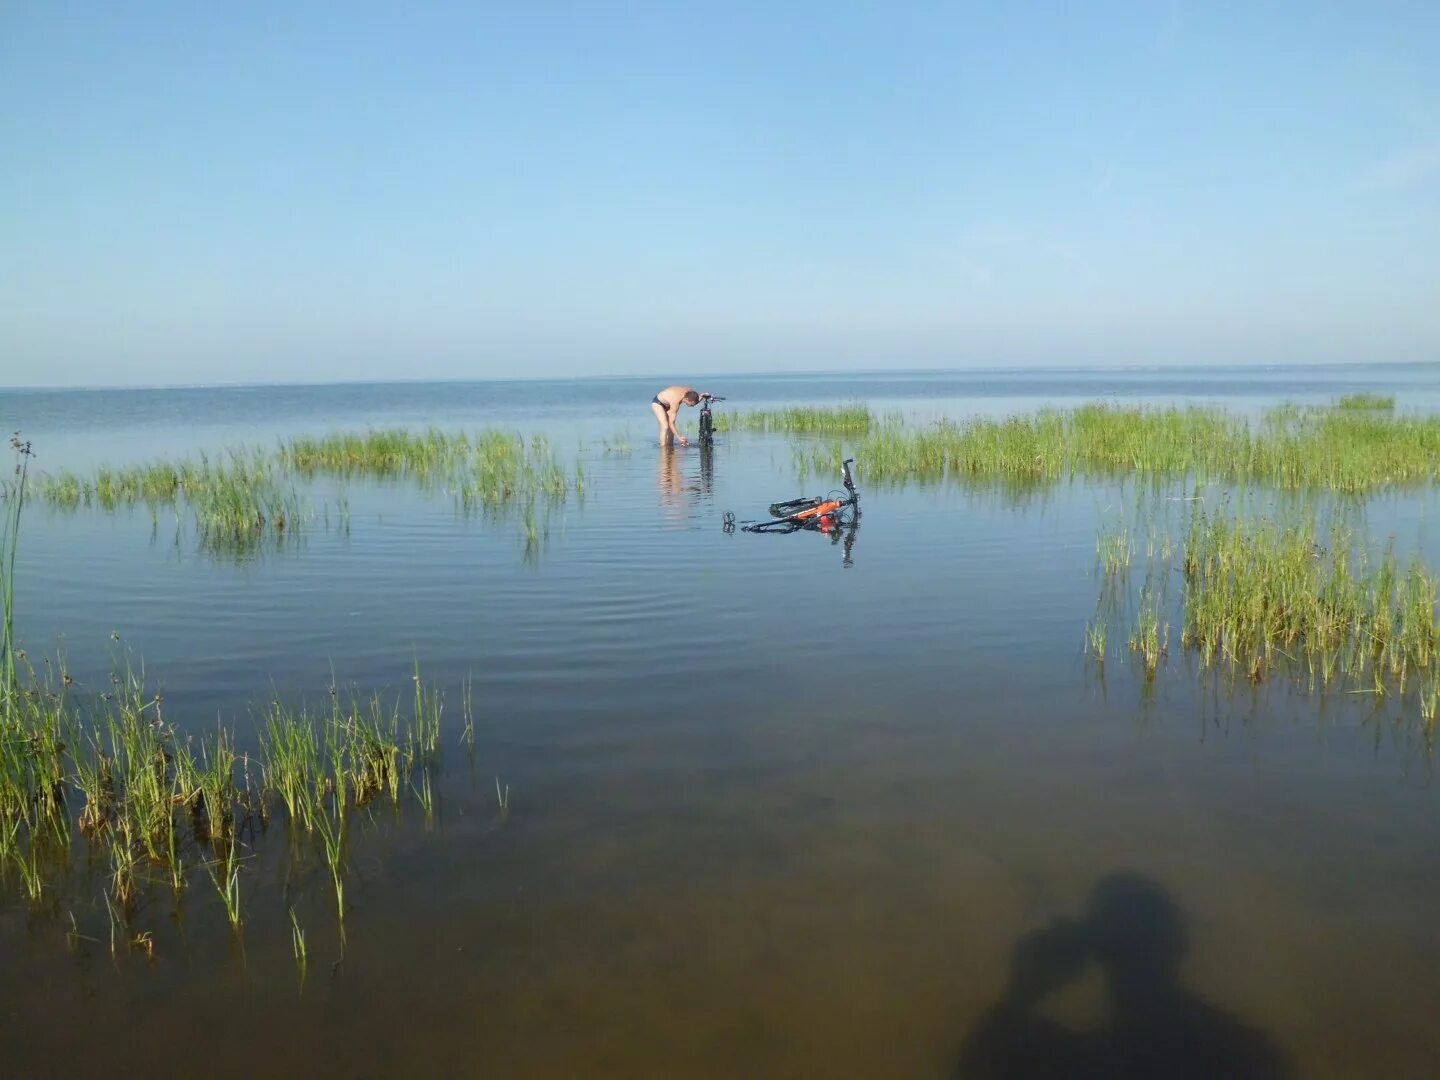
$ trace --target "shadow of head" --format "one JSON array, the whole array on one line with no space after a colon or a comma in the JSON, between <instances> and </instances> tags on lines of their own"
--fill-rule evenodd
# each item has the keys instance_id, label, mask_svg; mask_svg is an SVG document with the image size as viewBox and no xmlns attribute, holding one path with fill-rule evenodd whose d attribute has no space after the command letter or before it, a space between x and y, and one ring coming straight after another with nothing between
<instances>
[{"instance_id":1,"label":"shadow of head","mask_svg":"<svg viewBox=\"0 0 1440 1080\"><path fill-rule=\"evenodd\" d=\"M1106 971L1114 996L1125 997L1132 993L1147 994L1178 982L1181 963L1188 948L1188 937L1181 913L1169 894L1153 881L1131 872L1110 874L1098 883L1091 894L1084 920L1085 934L1093 957Z\"/></svg>"},{"instance_id":2,"label":"shadow of head","mask_svg":"<svg viewBox=\"0 0 1440 1080\"><path fill-rule=\"evenodd\" d=\"M1109 1077L1132 1076L1268 1078L1288 1076L1288 1067L1276 1047L1262 1034L1185 987L1180 974L1189 946L1185 917L1169 893L1157 883L1133 872L1107 874L1094 888L1079 919L1059 919L1022 937L1011 950L1011 979L1004 995L970 1032L961 1054L960 1076L1039 1077ZM1092 964L1106 976L1110 1017L1100 1029L1077 1031L1045 1015L1053 995L1079 980Z\"/></svg>"}]
</instances>

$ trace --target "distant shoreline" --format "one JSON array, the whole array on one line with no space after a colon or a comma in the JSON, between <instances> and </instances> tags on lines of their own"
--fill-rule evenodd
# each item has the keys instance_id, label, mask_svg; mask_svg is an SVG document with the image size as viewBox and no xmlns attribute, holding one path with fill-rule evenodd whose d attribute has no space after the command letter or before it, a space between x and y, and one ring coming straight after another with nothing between
<instances>
[{"instance_id":1,"label":"distant shoreline","mask_svg":"<svg viewBox=\"0 0 1440 1080\"><path fill-rule=\"evenodd\" d=\"M686 377L697 382L731 379L764 380L871 377L897 379L954 375L992 375L1013 377L1021 375L1138 374L1193 374L1198 371L1241 374L1303 370L1383 370L1440 368L1440 358L1433 360L1396 361L1353 361L1190 364L1181 363L1111 364L990 365L922 368L892 368L765 370L700 373ZM672 373L563 375L526 377L357 379L194 383L110 384L0 386L0 394L307 389L431 385L470 386L492 384L506 385L611 382L651 383L675 378Z\"/></svg>"}]
</instances>

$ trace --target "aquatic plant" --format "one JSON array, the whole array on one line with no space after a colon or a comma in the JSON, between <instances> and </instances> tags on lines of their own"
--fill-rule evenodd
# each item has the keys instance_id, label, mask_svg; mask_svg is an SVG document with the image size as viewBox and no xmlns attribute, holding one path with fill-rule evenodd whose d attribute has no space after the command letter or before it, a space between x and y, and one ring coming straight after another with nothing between
<instances>
[{"instance_id":1,"label":"aquatic plant","mask_svg":"<svg viewBox=\"0 0 1440 1080\"><path fill-rule=\"evenodd\" d=\"M462 728L461 739L465 746L468 754L473 758L475 743L475 728L473 704L473 677L467 674L462 683L461 689L462 693L461 702L463 724Z\"/></svg>"},{"instance_id":2,"label":"aquatic plant","mask_svg":"<svg viewBox=\"0 0 1440 1080\"><path fill-rule=\"evenodd\" d=\"M1154 586L1148 583L1142 591L1140 607L1129 638L1130 649L1140 655L1147 677L1153 678L1157 670L1161 657L1168 653L1169 625L1165 624L1162 630L1159 603Z\"/></svg>"},{"instance_id":3,"label":"aquatic plant","mask_svg":"<svg viewBox=\"0 0 1440 1080\"><path fill-rule=\"evenodd\" d=\"M479 449L465 433L453 433L432 427L420 433L401 428L373 430L362 433L338 432L320 436L299 436L282 441L278 453L279 461L286 467L302 474L327 473L376 476L430 476L453 465Z\"/></svg>"},{"instance_id":4,"label":"aquatic plant","mask_svg":"<svg viewBox=\"0 0 1440 1080\"><path fill-rule=\"evenodd\" d=\"M714 417L716 430L722 432L744 432L816 435L856 435L868 433L878 422L866 404L847 404L834 406L799 406L773 410L760 410L717 413Z\"/></svg>"},{"instance_id":5,"label":"aquatic plant","mask_svg":"<svg viewBox=\"0 0 1440 1080\"><path fill-rule=\"evenodd\" d=\"M801 452L807 467L829 473L841 457L853 456L862 475L871 482L956 479L1028 484L1052 484L1076 475L1119 477L1132 474L1265 484L1277 488L1364 492L1386 487L1433 483L1440 475L1440 416L1398 416L1372 410L1276 408L1256 422L1218 409L1189 407L1124 407L1096 403L1067 410L1048 409L1003 419L975 418L912 427L897 423L883 424L857 440L824 443Z\"/></svg>"},{"instance_id":6,"label":"aquatic plant","mask_svg":"<svg viewBox=\"0 0 1440 1080\"><path fill-rule=\"evenodd\" d=\"M426 484L440 484L453 490L462 507L492 509L511 501L542 495L556 500L584 486L583 467L568 475L547 439L538 435L528 439L515 432L488 430L473 435L431 428L421 432L393 429L292 438L282 443L277 454L279 464L305 477L324 474L385 478L408 477Z\"/></svg>"},{"instance_id":7,"label":"aquatic plant","mask_svg":"<svg viewBox=\"0 0 1440 1080\"><path fill-rule=\"evenodd\" d=\"M18 548L19 532L27 490L29 464L33 455L31 444L16 433L10 440L15 456L12 478L0 484L0 494L4 500L4 511L0 518L0 701L9 706L18 690L17 656L14 635L14 607L15 561Z\"/></svg>"},{"instance_id":8,"label":"aquatic plant","mask_svg":"<svg viewBox=\"0 0 1440 1080\"><path fill-rule=\"evenodd\" d=\"M566 471L547 439L494 430L471 435L432 428L419 433L401 429L295 437L282 442L274 452L248 448L232 449L213 458L202 454L196 460L149 462L123 468L101 467L86 475L69 472L39 475L35 492L49 504L62 509L146 507L155 518L163 507L190 513L203 551L219 555L247 558L268 547L296 540L317 516L294 485L321 475L382 479L409 478L424 487L451 492L461 513L497 515L513 504L524 505L532 545L538 535L536 503L556 504L585 489L586 477L581 463ZM349 498L342 494L335 499L340 529L349 531ZM327 499L320 516L328 526L330 506Z\"/></svg>"},{"instance_id":9,"label":"aquatic plant","mask_svg":"<svg viewBox=\"0 0 1440 1080\"><path fill-rule=\"evenodd\" d=\"M1303 650L1312 671L1326 681L1337 669L1353 679L1370 670L1403 683L1408 674L1432 671L1437 660L1436 579L1417 559L1401 570L1391 546L1378 556L1343 523L1323 536L1312 517L1294 521L1231 519L1197 510L1192 520L1183 567L1186 582L1184 641L1207 659L1240 666L1251 678L1259 678L1282 657Z\"/></svg>"},{"instance_id":10,"label":"aquatic plant","mask_svg":"<svg viewBox=\"0 0 1440 1080\"><path fill-rule=\"evenodd\" d=\"M1395 399L1393 395L1384 395L1368 393L1354 393L1341 396L1335 403L1335 409L1392 410L1395 405Z\"/></svg>"},{"instance_id":11,"label":"aquatic plant","mask_svg":"<svg viewBox=\"0 0 1440 1080\"><path fill-rule=\"evenodd\" d=\"M1112 528L1102 528L1096 543L1097 557L1099 564L1106 575L1116 575L1129 569L1134 553L1134 540L1127 526L1122 522Z\"/></svg>"},{"instance_id":12,"label":"aquatic plant","mask_svg":"<svg viewBox=\"0 0 1440 1080\"><path fill-rule=\"evenodd\" d=\"M232 932L238 934L243 924L239 878L240 865L235 837L232 832L226 844L218 849L216 858L206 863L206 869L221 899L227 919Z\"/></svg>"},{"instance_id":13,"label":"aquatic plant","mask_svg":"<svg viewBox=\"0 0 1440 1080\"><path fill-rule=\"evenodd\" d=\"M208 876L230 929L237 934L244 923L242 834L265 824L267 797L272 793L287 809L297 856L312 843L324 860L343 940L351 810L377 797L414 800L429 827L437 805L444 698L438 689L425 682L416 666L406 696L345 696L331 686L331 711L313 714L270 700L259 716L255 734L260 747L260 791L252 790L248 758L237 751L234 733L222 727L203 737L180 739L164 714L164 697L148 688L142 672L126 668L113 675L110 690L86 707L70 698L67 675L52 688L32 678L0 711L0 871L37 905L70 873L72 813L89 848L109 864L103 888L117 951L129 943L153 956L153 941L126 928L152 883L164 881L178 897L197 871ZM465 716L474 737L467 682ZM78 792L77 806L67 807L66 792ZM176 823L189 814L188 836Z\"/></svg>"},{"instance_id":14,"label":"aquatic plant","mask_svg":"<svg viewBox=\"0 0 1440 1080\"><path fill-rule=\"evenodd\" d=\"M417 661L412 678L414 689L414 701L411 732L407 742L407 756L411 763L431 763L436 760L441 742L441 720L444 709L443 695L438 690L427 687L422 678L419 666Z\"/></svg>"},{"instance_id":15,"label":"aquatic plant","mask_svg":"<svg viewBox=\"0 0 1440 1080\"><path fill-rule=\"evenodd\" d=\"M1102 615L1098 615L1086 624L1086 635L1085 639L1086 651L1095 658L1098 663L1103 664L1105 660L1108 636L1108 622Z\"/></svg>"},{"instance_id":16,"label":"aquatic plant","mask_svg":"<svg viewBox=\"0 0 1440 1080\"><path fill-rule=\"evenodd\" d=\"M249 553L267 541L279 541L301 529L310 514L303 500L268 457L258 450L233 449L213 460L208 455L178 463L158 461L121 468L101 467L86 477L69 471L39 476L36 491L49 504L64 509L93 507L108 511L140 505L149 508L153 516L163 507L189 509L203 548L222 552Z\"/></svg>"},{"instance_id":17,"label":"aquatic plant","mask_svg":"<svg viewBox=\"0 0 1440 1080\"><path fill-rule=\"evenodd\" d=\"M1380 695L1403 691L1413 681L1423 714L1434 713L1426 698L1440 682L1440 619L1436 618L1440 580L1417 558L1402 564L1391 543L1380 549L1341 515L1323 522L1313 504L1265 514L1233 512L1226 506L1209 509L1194 503L1177 551L1168 541L1158 546L1130 633L1130 643L1151 672L1165 652L1169 628L1163 625L1163 596L1154 584L1177 572L1183 582L1180 641L1204 666L1228 670L1257 681L1278 669L1305 674L1313 685L1324 686L1336 681ZM1116 584L1107 574L1102 586L1102 604Z\"/></svg>"},{"instance_id":18,"label":"aquatic plant","mask_svg":"<svg viewBox=\"0 0 1440 1080\"><path fill-rule=\"evenodd\" d=\"M291 926L292 948L296 962L299 982L302 988L306 979L308 964L308 954L305 933L301 927L295 910L292 905L288 910Z\"/></svg>"},{"instance_id":19,"label":"aquatic plant","mask_svg":"<svg viewBox=\"0 0 1440 1080\"><path fill-rule=\"evenodd\" d=\"M343 789L338 789L332 780L327 789L317 790L313 796L310 816L320 840L336 901L338 924L343 942L345 934L345 847L346 825L345 817L346 799Z\"/></svg>"}]
</instances>

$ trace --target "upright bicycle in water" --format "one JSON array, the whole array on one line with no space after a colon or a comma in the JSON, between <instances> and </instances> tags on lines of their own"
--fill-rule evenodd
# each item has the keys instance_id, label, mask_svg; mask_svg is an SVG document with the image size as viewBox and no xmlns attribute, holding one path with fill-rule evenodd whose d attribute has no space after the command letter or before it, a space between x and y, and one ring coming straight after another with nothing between
<instances>
[{"instance_id":1,"label":"upright bicycle in water","mask_svg":"<svg viewBox=\"0 0 1440 1080\"><path fill-rule=\"evenodd\" d=\"M700 447L705 448L713 446L714 430L714 423L710 403L725 400L724 398L706 393L701 395L701 405L699 417L699 434L698 439Z\"/></svg>"}]
</instances>

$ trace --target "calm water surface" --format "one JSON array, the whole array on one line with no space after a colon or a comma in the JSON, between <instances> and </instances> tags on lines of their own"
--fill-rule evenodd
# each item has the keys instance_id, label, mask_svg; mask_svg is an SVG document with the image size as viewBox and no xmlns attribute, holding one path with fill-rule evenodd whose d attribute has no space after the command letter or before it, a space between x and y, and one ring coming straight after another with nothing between
<instances>
[{"instance_id":1,"label":"calm water surface","mask_svg":"<svg viewBox=\"0 0 1440 1080\"><path fill-rule=\"evenodd\" d=\"M1135 501L1133 486L1079 481L1017 497L987 486L867 489L853 548L819 535L727 535L720 521L835 481L797 478L787 439L733 435L708 454L656 449L647 405L654 379L580 382L0 393L0 420L34 440L42 470L125 462L332 430L402 425L539 432L586 469L586 492L550 514L546 540L528 553L516 521L464 518L446 495L399 483L325 481L306 493L317 516L301 542L241 560L205 554L172 515L32 510L23 527L17 620L32 655L63 649L82 684L99 689L122 647L163 687L170 716L192 732L227 723L251 746L249 710L270 694L320 703L331 678L366 689L403 690L415 662L448 692L446 768L435 825L379 812L356 844L343 961L324 875L286 873L284 826L271 826L246 868L244 949L230 941L213 895L195 887L179 909L158 890L134 921L155 934L157 959L111 961L99 886L108 868L79 866L59 911L32 912L7 881L0 910L0 1046L8 1075L88 1075L130 1070L406 1075L436 1068L468 1075L960 1076L1001 1063L1030 1074L1109 1075L1163 1064L1163 1075L1430 1076L1440 1055L1433 1005L1440 982L1440 807L1433 755L1413 717L1362 695L1312 695L1282 679L1237 689L1203 674L1176 648L1150 689L1120 650L1102 675L1082 654L1084 624L1096 607L1095 528ZM1401 409L1440 409L1436 367L979 373L729 378L701 381L736 407L861 400L923 419L1100 400L1210 402L1252 412L1280 400L1322 402L1356 389L1394 393ZM1432 494L1379 497L1364 510L1369 528L1440 566ZM297 989L286 903L309 929L310 978ZM459 743L459 687L470 678L478 721L473 762ZM70 911L92 942L66 950ZM497 809L495 778L511 790L508 816Z\"/></svg>"}]
</instances>

